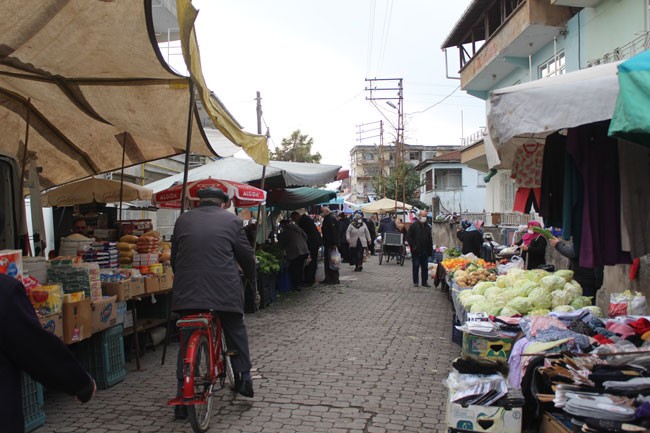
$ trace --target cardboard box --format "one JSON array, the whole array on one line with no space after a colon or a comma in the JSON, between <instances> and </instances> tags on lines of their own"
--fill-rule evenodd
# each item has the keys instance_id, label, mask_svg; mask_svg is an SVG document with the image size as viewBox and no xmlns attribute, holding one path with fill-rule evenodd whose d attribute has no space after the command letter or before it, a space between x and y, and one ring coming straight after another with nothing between
<instances>
[{"instance_id":1,"label":"cardboard box","mask_svg":"<svg viewBox=\"0 0 650 433\"><path fill-rule=\"evenodd\" d=\"M573 431L568 427L557 417L547 412L544 412L542 418L541 423L539 429L539 433L570 433Z\"/></svg>"},{"instance_id":2,"label":"cardboard box","mask_svg":"<svg viewBox=\"0 0 650 433\"><path fill-rule=\"evenodd\" d=\"M160 280L158 275L157 275L152 274L148 275L144 278L145 290L146 293L155 293L159 291L160 291Z\"/></svg>"},{"instance_id":3,"label":"cardboard box","mask_svg":"<svg viewBox=\"0 0 650 433\"><path fill-rule=\"evenodd\" d=\"M96 300L91 303L91 320L93 332L97 332L108 328L117 324L117 314L116 295L104 297L100 300Z\"/></svg>"},{"instance_id":4,"label":"cardboard box","mask_svg":"<svg viewBox=\"0 0 650 433\"><path fill-rule=\"evenodd\" d=\"M125 329L133 327L133 310L128 309L130 310L126 310L124 318L124 325L123 323L124 329Z\"/></svg>"},{"instance_id":5,"label":"cardboard box","mask_svg":"<svg viewBox=\"0 0 650 433\"><path fill-rule=\"evenodd\" d=\"M447 411L447 426L451 429L459 429L460 431L506 433L521 433L522 425L522 408L513 408L508 410L503 407L470 405L465 407L459 404L453 403L448 400Z\"/></svg>"},{"instance_id":6,"label":"cardboard box","mask_svg":"<svg viewBox=\"0 0 650 433\"><path fill-rule=\"evenodd\" d=\"M90 299L88 298L77 302L63 304L63 327L64 343L69 344L76 343L92 336L91 306Z\"/></svg>"},{"instance_id":7,"label":"cardboard box","mask_svg":"<svg viewBox=\"0 0 650 433\"><path fill-rule=\"evenodd\" d=\"M125 316L127 311L127 303L118 301L115 303L116 307L117 316L117 320L116 324L124 324L125 320Z\"/></svg>"},{"instance_id":8,"label":"cardboard box","mask_svg":"<svg viewBox=\"0 0 650 433\"><path fill-rule=\"evenodd\" d=\"M22 281L23 268L22 261L22 250L0 250L0 274L4 274Z\"/></svg>"},{"instance_id":9,"label":"cardboard box","mask_svg":"<svg viewBox=\"0 0 650 433\"><path fill-rule=\"evenodd\" d=\"M131 281L131 298L136 297L142 295L146 293L145 288L145 283L143 278L142 277L138 277L136 278L132 278Z\"/></svg>"},{"instance_id":10,"label":"cardboard box","mask_svg":"<svg viewBox=\"0 0 650 433\"><path fill-rule=\"evenodd\" d=\"M120 282L102 282L102 291L104 295L109 296L116 296L117 301L124 301L129 299L133 296L132 291L131 280L124 280Z\"/></svg>"},{"instance_id":11,"label":"cardboard box","mask_svg":"<svg viewBox=\"0 0 650 433\"><path fill-rule=\"evenodd\" d=\"M507 361L509 357L514 340L514 338L504 337L488 337L475 335L466 332L463 333L462 350L462 355L471 355L488 359L501 359Z\"/></svg>"},{"instance_id":12,"label":"cardboard box","mask_svg":"<svg viewBox=\"0 0 650 433\"><path fill-rule=\"evenodd\" d=\"M171 290L173 285L173 274L170 270L166 270L164 273L159 276L160 280L160 289L161 291L166 290Z\"/></svg>"},{"instance_id":13,"label":"cardboard box","mask_svg":"<svg viewBox=\"0 0 650 433\"><path fill-rule=\"evenodd\" d=\"M44 329L47 331L63 340L63 313L54 314L45 316L39 318L39 320Z\"/></svg>"}]
</instances>

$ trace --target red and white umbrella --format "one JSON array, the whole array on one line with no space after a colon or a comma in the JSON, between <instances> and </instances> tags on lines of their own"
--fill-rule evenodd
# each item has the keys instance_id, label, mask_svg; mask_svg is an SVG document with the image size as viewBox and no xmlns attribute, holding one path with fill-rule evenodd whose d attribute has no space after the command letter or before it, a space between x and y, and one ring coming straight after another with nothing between
<instances>
[{"instance_id":1,"label":"red and white umbrella","mask_svg":"<svg viewBox=\"0 0 650 433\"><path fill-rule=\"evenodd\" d=\"M209 178L186 183L186 196L188 200L195 202L199 200L197 194L199 190L209 187L218 188L225 192L231 199L236 207L248 207L258 205L266 200L266 191L246 184L230 181ZM153 203L160 208L180 209L183 186L182 184L177 184L155 194L153 198Z\"/></svg>"}]
</instances>

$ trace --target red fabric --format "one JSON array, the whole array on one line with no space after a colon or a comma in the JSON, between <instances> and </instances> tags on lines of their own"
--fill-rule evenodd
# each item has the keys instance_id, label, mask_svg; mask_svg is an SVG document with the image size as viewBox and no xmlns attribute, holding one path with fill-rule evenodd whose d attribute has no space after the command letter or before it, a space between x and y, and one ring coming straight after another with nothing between
<instances>
[{"instance_id":1,"label":"red fabric","mask_svg":"<svg viewBox=\"0 0 650 433\"><path fill-rule=\"evenodd\" d=\"M650 331L650 321L644 318L640 318L636 320L627 324L629 326L635 330L637 335L642 335L648 331Z\"/></svg>"},{"instance_id":2,"label":"red fabric","mask_svg":"<svg viewBox=\"0 0 650 433\"><path fill-rule=\"evenodd\" d=\"M592 337L593 338L598 341L601 345L604 344L613 344L613 341L606 337L601 334L597 334Z\"/></svg>"},{"instance_id":3,"label":"red fabric","mask_svg":"<svg viewBox=\"0 0 650 433\"><path fill-rule=\"evenodd\" d=\"M528 233L523 234L522 239L524 245L529 246L534 240L538 238L541 234L533 232L532 234ZM528 224L528 228L535 227L541 227L541 223L537 221L530 221Z\"/></svg>"},{"instance_id":4,"label":"red fabric","mask_svg":"<svg viewBox=\"0 0 650 433\"><path fill-rule=\"evenodd\" d=\"M640 264L640 259L636 257L633 261L629 271L629 278L630 280L634 280L637 278Z\"/></svg>"},{"instance_id":5,"label":"red fabric","mask_svg":"<svg viewBox=\"0 0 650 433\"><path fill-rule=\"evenodd\" d=\"M535 208L539 210L539 204L541 201L541 188L533 188L535 189L521 187L517 189L516 193L513 207L513 211L528 213L529 210L526 209L526 204L531 193L531 191L534 195L536 202Z\"/></svg>"}]
</instances>

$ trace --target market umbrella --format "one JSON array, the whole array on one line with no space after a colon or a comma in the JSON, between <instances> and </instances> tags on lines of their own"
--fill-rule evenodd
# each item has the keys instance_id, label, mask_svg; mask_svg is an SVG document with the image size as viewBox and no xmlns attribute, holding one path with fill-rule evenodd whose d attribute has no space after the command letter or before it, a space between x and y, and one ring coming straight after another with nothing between
<instances>
[{"instance_id":1,"label":"market umbrella","mask_svg":"<svg viewBox=\"0 0 650 433\"><path fill-rule=\"evenodd\" d=\"M41 195L42 206L46 207L59 206L70 206L95 202L100 203L115 203L120 202L120 193L122 182L113 180L98 178L88 178L83 180L67 184L63 186L47 191ZM122 201L145 200L151 200L153 191L149 188L123 181Z\"/></svg>"},{"instance_id":2,"label":"market umbrella","mask_svg":"<svg viewBox=\"0 0 650 433\"><path fill-rule=\"evenodd\" d=\"M618 65L618 76L619 92L609 130L609 135L650 147L650 112L648 108L650 101L650 51L646 51Z\"/></svg>"},{"instance_id":3,"label":"market umbrella","mask_svg":"<svg viewBox=\"0 0 650 433\"><path fill-rule=\"evenodd\" d=\"M324 203L336 198L336 191L317 189L319 188L300 187L302 188L293 188L275 189L270 192L268 198L268 205L272 206L277 209L286 210L293 210L307 207L316 204Z\"/></svg>"},{"instance_id":4,"label":"market umbrella","mask_svg":"<svg viewBox=\"0 0 650 433\"><path fill-rule=\"evenodd\" d=\"M402 209L411 210L413 206L391 199L387 198L384 198L368 204L361 207L361 210L365 213L378 213L391 212L396 209L400 210Z\"/></svg>"},{"instance_id":5,"label":"market umbrella","mask_svg":"<svg viewBox=\"0 0 650 433\"><path fill-rule=\"evenodd\" d=\"M198 191L204 188L211 187L218 188L226 192L233 201L236 207L247 207L257 205L264 202L266 198L266 192L250 185L231 181L208 178L186 183L186 197L191 201L198 201ZM166 189L155 194L153 198L153 203L160 208L180 209L181 199L183 191L183 183L177 183Z\"/></svg>"}]
</instances>

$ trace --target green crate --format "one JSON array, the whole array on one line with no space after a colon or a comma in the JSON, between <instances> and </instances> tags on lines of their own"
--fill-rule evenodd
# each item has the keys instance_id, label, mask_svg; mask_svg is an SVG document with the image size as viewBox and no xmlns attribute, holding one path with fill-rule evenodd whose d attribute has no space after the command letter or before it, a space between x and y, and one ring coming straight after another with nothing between
<instances>
[{"instance_id":1,"label":"green crate","mask_svg":"<svg viewBox=\"0 0 650 433\"><path fill-rule=\"evenodd\" d=\"M29 432L45 424L45 414L43 410L44 404L42 385L34 380L28 375L24 373L22 375L22 402L24 418L24 424L25 432Z\"/></svg>"},{"instance_id":2,"label":"green crate","mask_svg":"<svg viewBox=\"0 0 650 433\"><path fill-rule=\"evenodd\" d=\"M124 380L126 376L125 360L123 338L123 325L120 324L93 335L91 339L80 342L75 345L75 351L82 364L89 372L94 377L97 387L101 389L106 389Z\"/></svg>"}]
</instances>

